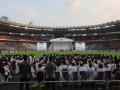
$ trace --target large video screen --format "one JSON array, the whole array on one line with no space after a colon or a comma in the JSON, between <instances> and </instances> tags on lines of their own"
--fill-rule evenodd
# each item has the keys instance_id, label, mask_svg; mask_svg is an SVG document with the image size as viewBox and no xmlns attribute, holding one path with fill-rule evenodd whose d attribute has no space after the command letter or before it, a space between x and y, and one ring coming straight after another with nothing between
<instances>
[{"instance_id":1,"label":"large video screen","mask_svg":"<svg viewBox=\"0 0 120 90\"><path fill-rule=\"evenodd\" d=\"M79 43L75 43L75 50L85 50L85 42L81 42Z\"/></svg>"},{"instance_id":2,"label":"large video screen","mask_svg":"<svg viewBox=\"0 0 120 90\"><path fill-rule=\"evenodd\" d=\"M47 43L39 43L38 41L37 46L37 50L47 50Z\"/></svg>"}]
</instances>

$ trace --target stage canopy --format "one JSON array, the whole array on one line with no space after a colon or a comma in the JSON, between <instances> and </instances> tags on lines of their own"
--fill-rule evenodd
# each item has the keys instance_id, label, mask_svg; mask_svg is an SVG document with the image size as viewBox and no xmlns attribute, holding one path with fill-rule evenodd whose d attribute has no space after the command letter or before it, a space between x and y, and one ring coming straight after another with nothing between
<instances>
[{"instance_id":1,"label":"stage canopy","mask_svg":"<svg viewBox=\"0 0 120 90\"><path fill-rule=\"evenodd\" d=\"M60 50L72 50L73 49L73 45L72 44L73 40L72 39L62 38L54 38L56 39L52 39L50 40L51 44L51 50L55 50L53 51Z\"/></svg>"}]
</instances>

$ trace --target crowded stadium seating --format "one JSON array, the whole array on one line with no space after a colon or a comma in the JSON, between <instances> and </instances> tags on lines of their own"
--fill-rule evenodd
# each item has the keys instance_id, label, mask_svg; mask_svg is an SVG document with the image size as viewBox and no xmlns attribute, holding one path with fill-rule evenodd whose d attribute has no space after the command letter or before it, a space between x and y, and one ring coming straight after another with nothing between
<instances>
[{"instance_id":1,"label":"crowded stadium seating","mask_svg":"<svg viewBox=\"0 0 120 90\"><path fill-rule=\"evenodd\" d=\"M23 43L9 42L0 42L0 50L3 51L32 51L36 50L36 44L32 43Z\"/></svg>"}]
</instances>

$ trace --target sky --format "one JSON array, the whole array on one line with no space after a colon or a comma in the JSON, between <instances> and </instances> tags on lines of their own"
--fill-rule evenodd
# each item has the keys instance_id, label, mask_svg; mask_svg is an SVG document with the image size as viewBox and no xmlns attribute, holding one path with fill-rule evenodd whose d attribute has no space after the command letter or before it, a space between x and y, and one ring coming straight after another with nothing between
<instances>
[{"instance_id":1,"label":"sky","mask_svg":"<svg viewBox=\"0 0 120 90\"><path fill-rule=\"evenodd\" d=\"M119 20L120 18L120 0L0 0L0 17L5 16L7 16L11 21L15 21L20 23L27 24L32 21L33 23L33 25L46 26L79 26L90 25L94 25L112 21Z\"/></svg>"}]
</instances>

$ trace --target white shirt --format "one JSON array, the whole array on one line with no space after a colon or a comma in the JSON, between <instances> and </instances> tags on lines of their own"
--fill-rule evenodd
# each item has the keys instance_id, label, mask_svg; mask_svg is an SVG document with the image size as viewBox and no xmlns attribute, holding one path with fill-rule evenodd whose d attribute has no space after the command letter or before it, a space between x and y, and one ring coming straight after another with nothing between
<instances>
[{"instance_id":1,"label":"white shirt","mask_svg":"<svg viewBox=\"0 0 120 90\"><path fill-rule=\"evenodd\" d=\"M35 79L35 69L34 71L33 67L31 67L32 78L33 76Z\"/></svg>"},{"instance_id":2,"label":"white shirt","mask_svg":"<svg viewBox=\"0 0 120 90\"><path fill-rule=\"evenodd\" d=\"M98 69L98 64L94 63L93 62L93 66L96 68L94 69Z\"/></svg>"},{"instance_id":3,"label":"white shirt","mask_svg":"<svg viewBox=\"0 0 120 90\"><path fill-rule=\"evenodd\" d=\"M44 71L45 70L45 66L43 66L36 68L37 73L39 71Z\"/></svg>"},{"instance_id":4,"label":"white shirt","mask_svg":"<svg viewBox=\"0 0 120 90\"><path fill-rule=\"evenodd\" d=\"M88 72L95 72L95 68L93 67L90 68L89 66L87 69Z\"/></svg>"},{"instance_id":5,"label":"white shirt","mask_svg":"<svg viewBox=\"0 0 120 90\"><path fill-rule=\"evenodd\" d=\"M3 67L5 70L5 75L9 75L10 71L9 67L10 66L6 65Z\"/></svg>"},{"instance_id":6,"label":"white shirt","mask_svg":"<svg viewBox=\"0 0 120 90\"><path fill-rule=\"evenodd\" d=\"M86 79L90 80L94 80L96 76L95 68L93 67L89 68L91 67L88 68L88 72L87 75L88 73L88 78Z\"/></svg>"},{"instance_id":7,"label":"white shirt","mask_svg":"<svg viewBox=\"0 0 120 90\"><path fill-rule=\"evenodd\" d=\"M111 69L108 65L108 67L106 67L105 66L104 71L111 71Z\"/></svg>"},{"instance_id":8,"label":"white shirt","mask_svg":"<svg viewBox=\"0 0 120 90\"><path fill-rule=\"evenodd\" d=\"M72 65L68 66L68 71L70 75L74 72L77 72L77 67L75 66L70 66Z\"/></svg>"},{"instance_id":9,"label":"white shirt","mask_svg":"<svg viewBox=\"0 0 120 90\"><path fill-rule=\"evenodd\" d=\"M60 72L60 78L58 79L63 80L64 80L62 74L62 67L61 66L57 67L56 65L56 72Z\"/></svg>"},{"instance_id":10,"label":"white shirt","mask_svg":"<svg viewBox=\"0 0 120 90\"><path fill-rule=\"evenodd\" d=\"M68 72L70 76L69 78L72 80L73 78L73 72L77 72L77 67L75 66L70 66L72 65L68 66Z\"/></svg>"},{"instance_id":11,"label":"white shirt","mask_svg":"<svg viewBox=\"0 0 120 90\"><path fill-rule=\"evenodd\" d=\"M99 68L95 71L100 72L104 72L104 68Z\"/></svg>"},{"instance_id":12,"label":"white shirt","mask_svg":"<svg viewBox=\"0 0 120 90\"><path fill-rule=\"evenodd\" d=\"M84 67L88 68L89 66L89 64L85 64Z\"/></svg>"},{"instance_id":13,"label":"white shirt","mask_svg":"<svg viewBox=\"0 0 120 90\"><path fill-rule=\"evenodd\" d=\"M68 69L68 66L66 65L62 65L61 64L60 69L62 69L63 72L63 69Z\"/></svg>"},{"instance_id":14,"label":"white shirt","mask_svg":"<svg viewBox=\"0 0 120 90\"><path fill-rule=\"evenodd\" d=\"M87 72L87 68L83 66L82 65L79 69L79 71L83 71Z\"/></svg>"},{"instance_id":15,"label":"white shirt","mask_svg":"<svg viewBox=\"0 0 120 90\"><path fill-rule=\"evenodd\" d=\"M110 65L111 71L115 71L114 70L116 67L117 66L113 63L109 64L108 63L109 67Z\"/></svg>"}]
</instances>

